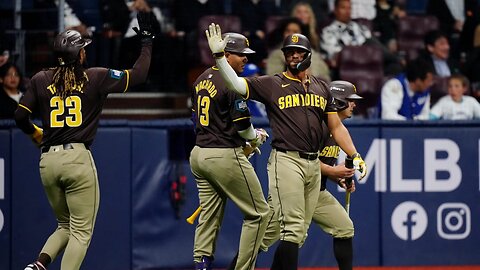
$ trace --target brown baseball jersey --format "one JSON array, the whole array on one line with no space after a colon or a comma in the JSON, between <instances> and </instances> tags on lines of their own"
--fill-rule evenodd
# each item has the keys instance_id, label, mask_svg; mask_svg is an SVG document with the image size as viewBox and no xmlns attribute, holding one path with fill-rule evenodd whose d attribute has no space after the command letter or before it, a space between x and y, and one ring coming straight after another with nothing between
<instances>
[{"instance_id":1,"label":"brown baseball jersey","mask_svg":"<svg viewBox=\"0 0 480 270\"><path fill-rule=\"evenodd\" d=\"M307 90L305 90L300 80L290 77L285 72L271 76L265 76L245 78L248 82L247 97L261 102L265 104L273 135L272 147L277 148L294 151L317 152L320 146L322 131L321 123L326 117L325 113L336 112L335 108L332 103L333 99L326 83L312 76L309 76Z\"/></svg>"},{"instance_id":2,"label":"brown baseball jersey","mask_svg":"<svg viewBox=\"0 0 480 270\"><path fill-rule=\"evenodd\" d=\"M234 92L227 89L225 83L220 74L218 68L214 67L208 69L198 77L193 86L192 102L195 115L196 145L206 148L233 148L245 145L245 140L236 131L248 128L250 121L250 114L246 100ZM241 128L236 127L237 123L247 121L248 124Z\"/></svg>"},{"instance_id":3,"label":"brown baseball jersey","mask_svg":"<svg viewBox=\"0 0 480 270\"><path fill-rule=\"evenodd\" d=\"M151 45L142 47L141 54L131 70L116 70L98 67L90 68L85 70L88 80L83 86L76 86L77 89L64 99L58 95L53 82L54 69L45 70L39 72L32 77L30 86L21 100L19 106L30 112L38 111L43 123L42 127L44 132L43 137L42 146L48 146L79 142L84 143L88 146L92 143L96 134L98 124L103 105L109 93L124 92L131 86L144 82L148 72L152 47ZM28 129L28 127L19 127L23 129Z\"/></svg>"},{"instance_id":4,"label":"brown baseball jersey","mask_svg":"<svg viewBox=\"0 0 480 270\"><path fill-rule=\"evenodd\" d=\"M339 155L340 149L330 132L325 122L322 123L323 129L323 137L322 135L323 146L319 154L319 158L321 162L330 166L334 166L337 160ZM327 176L322 174L321 191L326 189Z\"/></svg>"},{"instance_id":5,"label":"brown baseball jersey","mask_svg":"<svg viewBox=\"0 0 480 270\"><path fill-rule=\"evenodd\" d=\"M251 126L250 115L247 105L246 100L234 92L227 89L219 71L216 67L211 67L200 75L193 86L192 98L196 135L196 145L190 153L190 166L197 183L199 201L202 208L195 234L193 253L197 269L202 268L197 265L206 257L213 258L215 250L218 231L223 219L226 204L228 199L238 206L244 216L236 270L249 270L254 268L258 250L261 243L261 237L264 233L271 217L271 213L264 196L260 182L251 163L247 159L241 147L245 144L245 140L239 135L237 131L246 129Z\"/></svg>"}]
</instances>

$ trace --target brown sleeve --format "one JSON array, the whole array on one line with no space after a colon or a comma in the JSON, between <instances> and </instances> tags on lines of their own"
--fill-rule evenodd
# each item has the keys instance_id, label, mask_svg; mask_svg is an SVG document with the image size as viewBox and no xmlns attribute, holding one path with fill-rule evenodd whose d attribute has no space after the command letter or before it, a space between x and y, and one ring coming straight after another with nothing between
<instances>
[{"instance_id":1,"label":"brown sleeve","mask_svg":"<svg viewBox=\"0 0 480 270\"><path fill-rule=\"evenodd\" d=\"M150 43L143 43L141 53L139 57L132 68L133 69L127 70L130 74L130 85L128 86L134 86L141 83L145 82L147 77L151 61L152 45L151 41Z\"/></svg>"}]
</instances>

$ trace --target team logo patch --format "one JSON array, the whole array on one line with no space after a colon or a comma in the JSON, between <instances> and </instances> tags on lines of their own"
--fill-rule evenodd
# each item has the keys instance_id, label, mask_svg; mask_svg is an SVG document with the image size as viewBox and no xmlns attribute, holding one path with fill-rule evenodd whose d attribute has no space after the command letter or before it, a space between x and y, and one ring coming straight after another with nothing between
<instances>
[{"instance_id":1,"label":"team logo patch","mask_svg":"<svg viewBox=\"0 0 480 270\"><path fill-rule=\"evenodd\" d=\"M114 70L115 69L110 69L109 71L111 79L112 78L117 79L121 79L123 77L124 73L124 71Z\"/></svg>"},{"instance_id":2,"label":"team logo patch","mask_svg":"<svg viewBox=\"0 0 480 270\"><path fill-rule=\"evenodd\" d=\"M248 109L247 102L248 101L244 100L238 99L239 100L235 100L235 109L238 111L242 111L242 112L247 110Z\"/></svg>"},{"instance_id":3,"label":"team logo patch","mask_svg":"<svg viewBox=\"0 0 480 270\"><path fill-rule=\"evenodd\" d=\"M299 39L297 35L292 35L291 39L293 43L298 43Z\"/></svg>"}]
</instances>

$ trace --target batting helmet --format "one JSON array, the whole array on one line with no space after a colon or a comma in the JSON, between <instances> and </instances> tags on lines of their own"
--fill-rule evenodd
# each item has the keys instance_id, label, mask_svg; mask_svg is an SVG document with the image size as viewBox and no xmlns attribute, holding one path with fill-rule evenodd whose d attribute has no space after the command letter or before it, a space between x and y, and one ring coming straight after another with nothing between
<instances>
[{"instance_id":1,"label":"batting helmet","mask_svg":"<svg viewBox=\"0 0 480 270\"><path fill-rule=\"evenodd\" d=\"M331 93L334 98L335 104L337 111L342 111L348 108L348 101L353 101L362 99L364 98L356 94L356 86L351 83L347 81L337 80L331 82L329 87Z\"/></svg>"},{"instance_id":2,"label":"batting helmet","mask_svg":"<svg viewBox=\"0 0 480 270\"><path fill-rule=\"evenodd\" d=\"M292 48L299 48L305 50L307 53L302 62L298 63L296 67L297 71L303 71L307 69L311 64L311 57L312 55L311 50L311 46L309 41L308 38L301 34L294 34L287 36L284 40L283 47L281 48L284 53L285 53L287 49Z\"/></svg>"},{"instance_id":3,"label":"batting helmet","mask_svg":"<svg viewBox=\"0 0 480 270\"><path fill-rule=\"evenodd\" d=\"M307 52L311 52L311 47L310 42L307 37L301 34L296 33L288 36L284 39L283 47L281 48L284 53L287 48L300 48L306 50Z\"/></svg>"},{"instance_id":4,"label":"batting helmet","mask_svg":"<svg viewBox=\"0 0 480 270\"><path fill-rule=\"evenodd\" d=\"M251 54L255 53L255 51L249 48L249 42L247 38L244 35L236 33L226 33L222 35L222 38L225 38L228 34L229 38L226 45L226 46L224 50L228 52L231 52L245 54Z\"/></svg>"},{"instance_id":5,"label":"batting helmet","mask_svg":"<svg viewBox=\"0 0 480 270\"><path fill-rule=\"evenodd\" d=\"M54 52L60 66L68 65L74 63L78 59L80 50L84 47L91 43L91 39L86 38L82 38L81 34L77 31L73 30L67 30L57 35L54 41L54 47L53 45Z\"/></svg>"}]
</instances>

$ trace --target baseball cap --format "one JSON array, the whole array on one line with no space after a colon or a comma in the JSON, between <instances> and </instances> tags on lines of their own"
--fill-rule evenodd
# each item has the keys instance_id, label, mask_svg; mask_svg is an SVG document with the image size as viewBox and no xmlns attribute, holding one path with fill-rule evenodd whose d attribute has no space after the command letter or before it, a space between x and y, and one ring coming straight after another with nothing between
<instances>
[{"instance_id":1,"label":"baseball cap","mask_svg":"<svg viewBox=\"0 0 480 270\"><path fill-rule=\"evenodd\" d=\"M244 54L251 54L255 53L255 51L249 48L249 42L247 38L244 35L230 32L231 33L226 33L222 35L222 38L224 38L228 35L229 37L226 46L224 50L228 52L232 52Z\"/></svg>"}]
</instances>

